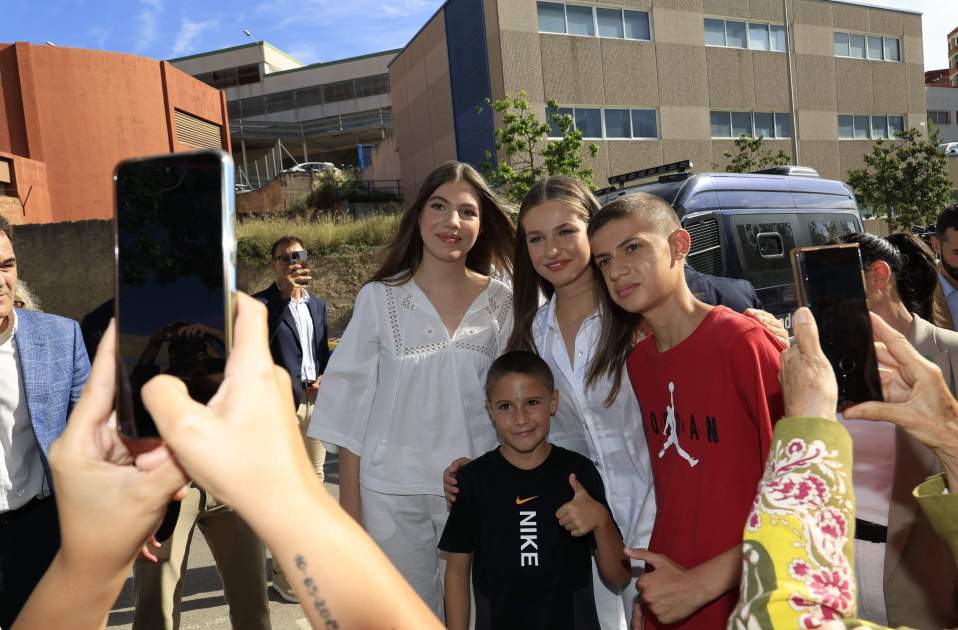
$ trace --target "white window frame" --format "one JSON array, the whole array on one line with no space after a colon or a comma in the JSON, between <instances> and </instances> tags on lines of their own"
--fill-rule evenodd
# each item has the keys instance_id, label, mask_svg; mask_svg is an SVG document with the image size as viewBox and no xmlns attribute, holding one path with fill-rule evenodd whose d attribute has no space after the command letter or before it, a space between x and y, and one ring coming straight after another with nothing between
<instances>
[{"instance_id":1,"label":"white window frame","mask_svg":"<svg viewBox=\"0 0 958 630\"><path fill-rule=\"evenodd\" d=\"M903 114L869 114L858 112L860 113L838 113L836 120L843 116L850 116L852 119L852 137L842 137L839 130L838 140L843 141L875 141L879 139L895 140L889 119L896 118L902 119L902 130L907 129L907 117ZM858 138L854 137L855 127L854 119L857 117L868 117L867 137L863 138ZM885 129L888 135L884 138L876 137L874 132L873 119L883 117L886 119ZM837 128L840 130L840 124Z\"/></svg>"},{"instance_id":2,"label":"white window frame","mask_svg":"<svg viewBox=\"0 0 958 630\"><path fill-rule=\"evenodd\" d=\"M558 33L550 31L538 31L538 12L537 15L537 32L541 34L560 35L571 37L594 38L638 42L651 42L655 39L651 11L638 8L615 6L585 4L581 2L562 2L551 0L543 0L552 4L559 4L563 6L564 27L565 33ZM569 5L574 6L592 8L593 35L573 34L569 33L568 14L567 9ZM619 37L603 36L599 34L596 9L606 9L619 11L623 36ZM633 38L627 36L624 17L624 11L628 11L646 14L649 26L649 39ZM538 11L538 0L536 6Z\"/></svg>"},{"instance_id":3,"label":"white window frame","mask_svg":"<svg viewBox=\"0 0 958 630\"><path fill-rule=\"evenodd\" d=\"M793 136L778 136L778 128L777 115L784 115L791 116L789 112L762 111L746 110L709 110L710 135L711 133L711 117L712 113L721 113L728 114L729 118L729 126L730 132L734 133L734 125L732 121L732 113L749 113L751 120L751 135L746 136L753 139L759 137L755 135L755 113L772 114L773 137L764 137L765 140L789 140ZM710 140L737 140L740 136L710 136Z\"/></svg>"},{"instance_id":4,"label":"white window frame","mask_svg":"<svg viewBox=\"0 0 958 630\"><path fill-rule=\"evenodd\" d=\"M598 110L600 114L601 137L587 136L583 136L583 140L596 141L606 141L610 142L621 141L660 141L661 137L657 135L653 137L636 137L632 117L632 112L637 111L650 111L654 112L655 118L655 128L656 134L660 133L660 123L658 109L649 107L630 107L626 106L616 107L577 106L563 105L559 109L570 109L573 120L573 124L575 128L575 113L576 109L581 109ZM630 137L624 138L617 137L613 138L607 137L605 115L606 109L617 110L623 110L628 112L629 129ZM548 135L547 140L561 140L562 136L556 136ZM548 110L545 115L548 116Z\"/></svg>"},{"instance_id":5,"label":"white window frame","mask_svg":"<svg viewBox=\"0 0 958 630\"><path fill-rule=\"evenodd\" d=\"M854 59L865 61L896 63L903 63L903 51L900 37L896 37L867 33L856 31L834 30L833 37L832 56L839 58ZM864 57L851 56L851 35L864 37ZM848 41L849 55L836 54L834 47L834 34L844 35ZM881 58L872 58L868 56L868 40L878 38L881 42ZM896 40L898 44L898 60L888 59L885 53L885 40Z\"/></svg>"},{"instance_id":6,"label":"white window frame","mask_svg":"<svg viewBox=\"0 0 958 630\"><path fill-rule=\"evenodd\" d=\"M774 22L750 20L746 18L741 18L727 17L712 15L703 15L703 28L705 19L709 19L723 22L724 39L725 45L703 43L706 48L723 48L735 50L747 50L755 52L767 52L772 53L785 54L786 50L779 50L772 47L772 41L771 26L785 28L785 24ZM727 21L740 22L745 24L745 47L732 46L728 46ZM766 27L768 38L769 49L752 48L750 45L750 38L749 34L751 25L762 26Z\"/></svg>"}]
</instances>

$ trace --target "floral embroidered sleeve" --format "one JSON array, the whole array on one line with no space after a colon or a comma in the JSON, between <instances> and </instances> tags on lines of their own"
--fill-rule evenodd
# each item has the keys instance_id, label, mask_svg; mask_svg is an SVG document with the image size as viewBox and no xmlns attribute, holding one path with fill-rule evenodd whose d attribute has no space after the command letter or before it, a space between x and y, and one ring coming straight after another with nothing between
<instances>
[{"instance_id":1,"label":"floral embroidered sleeve","mask_svg":"<svg viewBox=\"0 0 958 630\"><path fill-rule=\"evenodd\" d=\"M745 528L743 546L743 570L739 603L728 623L728 630L837 629L879 628L872 623L855 620L856 593L853 558L855 505L851 476L851 440L845 428L837 422L816 418L785 418L776 425L767 465Z\"/></svg>"}]
</instances>

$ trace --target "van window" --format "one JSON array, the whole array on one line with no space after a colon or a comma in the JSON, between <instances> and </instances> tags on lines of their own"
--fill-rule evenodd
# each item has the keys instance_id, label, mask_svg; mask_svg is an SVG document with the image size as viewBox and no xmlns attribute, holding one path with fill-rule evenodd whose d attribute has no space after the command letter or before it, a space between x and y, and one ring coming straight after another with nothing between
<instances>
[{"instance_id":1,"label":"van window","mask_svg":"<svg viewBox=\"0 0 958 630\"><path fill-rule=\"evenodd\" d=\"M796 245L794 218L772 215L743 215L732 218L744 276L757 288L786 284L793 281L790 257L790 252Z\"/></svg>"},{"instance_id":2,"label":"van window","mask_svg":"<svg viewBox=\"0 0 958 630\"><path fill-rule=\"evenodd\" d=\"M718 199L719 207L725 209L760 208L795 208L795 203L791 193L786 191L733 190L720 190L715 193Z\"/></svg>"},{"instance_id":3,"label":"van window","mask_svg":"<svg viewBox=\"0 0 958 630\"><path fill-rule=\"evenodd\" d=\"M813 246L823 245L844 235L859 231L853 219L835 218L827 218L829 219L809 220L807 223L810 239Z\"/></svg>"}]
</instances>

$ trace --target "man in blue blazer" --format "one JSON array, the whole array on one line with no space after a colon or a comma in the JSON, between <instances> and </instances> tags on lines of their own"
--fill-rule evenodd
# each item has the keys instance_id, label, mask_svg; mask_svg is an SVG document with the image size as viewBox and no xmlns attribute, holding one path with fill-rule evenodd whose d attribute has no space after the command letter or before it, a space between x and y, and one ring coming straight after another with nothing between
<instances>
[{"instance_id":1,"label":"man in blue blazer","mask_svg":"<svg viewBox=\"0 0 958 630\"><path fill-rule=\"evenodd\" d=\"M0 216L0 628L8 628L51 562L59 546L59 529L47 456L52 442L59 437L87 379L90 365L78 324L62 317L12 308L17 273L12 227Z\"/></svg>"},{"instance_id":2,"label":"man in blue blazer","mask_svg":"<svg viewBox=\"0 0 958 630\"><path fill-rule=\"evenodd\" d=\"M268 311L268 326L270 347L274 362L288 370L292 383L292 390L301 431L310 457L318 476L322 479L326 452L321 441L305 436L314 403L329 357L326 306L323 300L308 293L306 288L311 280L310 270L306 264L295 259L306 255L302 240L294 236L283 236L271 246L271 266L276 280L269 287L253 296L265 304ZM281 573L273 573L273 587L281 596L290 601L296 600Z\"/></svg>"},{"instance_id":3,"label":"man in blue blazer","mask_svg":"<svg viewBox=\"0 0 958 630\"><path fill-rule=\"evenodd\" d=\"M305 251L302 241L294 236L287 236L278 240L271 249L272 266L276 282L252 296L267 305L270 349L275 363L287 369L291 377L294 400L297 406L307 404L311 406L329 358L326 306L323 300L308 293L306 287L311 279L310 271L306 265L292 262L290 257L293 252Z\"/></svg>"}]
</instances>

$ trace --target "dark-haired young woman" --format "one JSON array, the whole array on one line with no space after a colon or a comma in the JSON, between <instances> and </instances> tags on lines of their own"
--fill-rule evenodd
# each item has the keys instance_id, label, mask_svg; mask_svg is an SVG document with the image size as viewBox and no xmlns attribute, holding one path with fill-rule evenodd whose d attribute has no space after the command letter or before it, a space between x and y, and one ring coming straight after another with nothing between
<instances>
[{"instance_id":1,"label":"dark-haired young woman","mask_svg":"<svg viewBox=\"0 0 958 630\"><path fill-rule=\"evenodd\" d=\"M844 420L853 441L853 479L857 501L855 559L858 588L858 615L863 619L890 626L906 625L920 629L958 626L958 592L955 567L948 545L936 535L912 493L912 488L940 470L933 452L890 423L861 420ZM868 307L904 336L925 357L938 365L954 395L958 378L958 333L932 325L933 296L938 280L935 258L929 247L912 234L898 233L885 237L855 233L841 237L842 242L859 244L863 263Z\"/></svg>"},{"instance_id":2,"label":"dark-haired young woman","mask_svg":"<svg viewBox=\"0 0 958 630\"><path fill-rule=\"evenodd\" d=\"M515 231L505 206L471 165L449 161L436 168L425 180L417 197L403 215L396 235L385 249L384 263L357 295L351 320L326 370L308 435L340 447L340 503L363 526L411 585L441 619L443 614L443 566L437 546L447 517L441 474L448 462L460 456L475 457L495 447L497 438L484 408L483 382L489 365L505 349L512 323L512 294L507 286L489 277L491 266L510 272Z\"/></svg>"}]
</instances>

